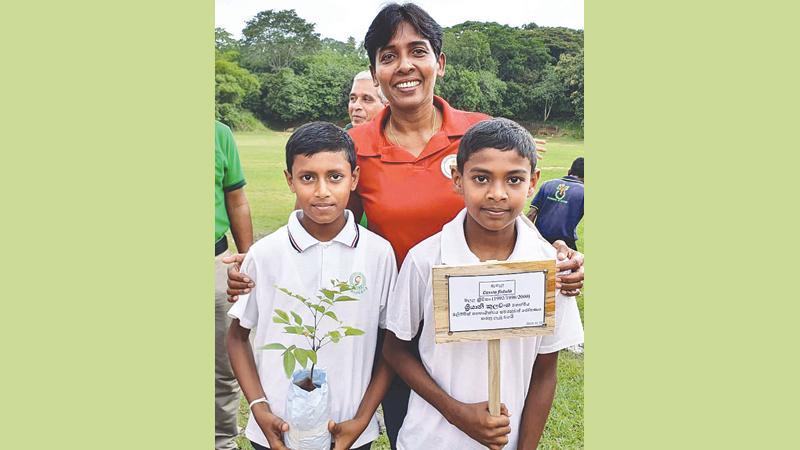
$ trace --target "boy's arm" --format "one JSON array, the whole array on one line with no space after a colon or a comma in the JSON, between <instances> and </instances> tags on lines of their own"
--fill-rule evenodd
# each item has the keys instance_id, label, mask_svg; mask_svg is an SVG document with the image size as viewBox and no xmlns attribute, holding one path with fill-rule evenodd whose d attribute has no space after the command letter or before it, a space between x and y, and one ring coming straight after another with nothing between
<instances>
[{"instance_id":1,"label":"boy's arm","mask_svg":"<svg viewBox=\"0 0 800 450\"><path fill-rule=\"evenodd\" d=\"M535 223L536 217L538 213L538 207L532 205L529 210L527 214L527 217L530 221Z\"/></svg>"},{"instance_id":2,"label":"boy's arm","mask_svg":"<svg viewBox=\"0 0 800 450\"><path fill-rule=\"evenodd\" d=\"M551 353L537 355L533 368L530 384L521 419L518 450L536 449L542 435L554 398L557 381L557 367L558 351Z\"/></svg>"},{"instance_id":3,"label":"boy's arm","mask_svg":"<svg viewBox=\"0 0 800 450\"><path fill-rule=\"evenodd\" d=\"M234 319L228 331L226 343L232 368L246 399L249 403L257 399L266 397L257 372L249 337L250 330L241 326L238 319ZM261 402L254 405L251 410L255 420L267 438L271 449L276 450L288 450L282 443L282 433L288 431L288 424L271 412L268 403Z\"/></svg>"},{"instance_id":4,"label":"boy's arm","mask_svg":"<svg viewBox=\"0 0 800 450\"><path fill-rule=\"evenodd\" d=\"M461 430L475 440L493 450L500 450L508 441L507 435L511 432L509 415L505 405L501 405L501 415L496 417L488 414L488 402L469 404L461 402L453 398L440 388L419 360L414 357L410 350L410 342L399 339L391 330L387 330L383 347L383 355L387 362L404 381L419 395L438 410L447 421Z\"/></svg>"},{"instance_id":5,"label":"boy's arm","mask_svg":"<svg viewBox=\"0 0 800 450\"><path fill-rule=\"evenodd\" d=\"M376 348L376 359L370 382L353 419L337 423L329 421L329 430L334 438L334 450L348 450L368 426L378 406L385 396L395 374L382 356L381 347L381 340L380 336ZM379 330L379 336L383 334L383 330Z\"/></svg>"}]
</instances>

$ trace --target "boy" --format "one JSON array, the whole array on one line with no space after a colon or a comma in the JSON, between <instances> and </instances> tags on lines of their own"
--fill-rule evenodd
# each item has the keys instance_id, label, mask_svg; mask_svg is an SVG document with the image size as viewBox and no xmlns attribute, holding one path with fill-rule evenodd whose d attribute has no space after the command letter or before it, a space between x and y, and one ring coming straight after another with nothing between
<instances>
[{"instance_id":1,"label":"boy","mask_svg":"<svg viewBox=\"0 0 800 450\"><path fill-rule=\"evenodd\" d=\"M330 123L314 122L299 127L287 141L285 177L300 209L290 215L288 224L253 244L243 264L243 271L257 283L251 293L241 297L228 313L234 319L228 333L228 348L233 369L251 409L246 434L256 448L286 449L281 438L290 426L282 420L290 381L283 372L281 352L268 350L252 351L249 340L250 329L257 327L254 342L256 348L274 342L308 347L305 337L284 334L282 325L271 322L274 309L302 312L298 301L278 291L275 285L312 299L322 287L330 287L330 279L347 280L355 287L353 296L360 299L356 302L337 303L334 312L343 323L365 331L366 335L349 337L320 351L317 365L326 369L331 402L332 421L329 425L337 450L355 448L367 450L380 432L374 413L389 384L391 373L381 357L375 360L378 327L384 327L386 299L396 276L395 257L387 241L356 224L352 213L345 208L351 192L356 187L359 175L353 143L347 133Z\"/></svg>"},{"instance_id":2,"label":"boy","mask_svg":"<svg viewBox=\"0 0 800 450\"><path fill-rule=\"evenodd\" d=\"M382 354L395 371L414 391L410 397L407 416L399 433L397 445L399 450L434 449L535 449L540 439L555 393L558 350L583 341L583 332L575 300L556 293L556 327L554 336L502 340L501 415L494 418L488 414L487 346L485 342L468 342L435 344L432 299L431 267L438 264L459 265L489 260L531 260L556 259L555 250L519 217L539 178L533 139L524 128L507 119L492 119L475 124L464 136L460 144L452 179L456 189L464 198L466 207L438 233L420 243L409 252L398 275L396 287L387 309L386 336ZM420 361L413 357L409 341L419 333Z\"/></svg>"},{"instance_id":3,"label":"boy","mask_svg":"<svg viewBox=\"0 0 800 450\"><path fill-rule=\"evenodd\" d=\"M584 211L584 158L580 157L574 160L566 176L556 180L551 180L543 183L533 200L527 216L531 221L535 221L536 227L543 237L551 243L557 240L563 240L570 248L577 250L576 242L577 238L577 226L582 218Z\"/></svg>"}]
</instances>

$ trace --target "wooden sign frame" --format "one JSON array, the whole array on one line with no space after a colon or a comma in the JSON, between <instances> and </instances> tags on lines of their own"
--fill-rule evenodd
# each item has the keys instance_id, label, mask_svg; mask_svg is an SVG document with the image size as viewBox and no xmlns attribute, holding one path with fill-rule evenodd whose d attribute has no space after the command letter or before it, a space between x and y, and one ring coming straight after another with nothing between
<instances>
[{"instance_id":1,"label":"wooden sign frame","mask_svg":"<svg viewBox=\"0 0 800 450\"><path fill-rule=\"evenodd\" d=\"M553 335L555 328L555 286L556 264L555 260L543 261L517 261L513 262L499 261L490 261L471 265L451 266L442 265L433 267L432 279L435 337L436 344L442 343L466 341L488 341L497 339L549 335ZM448 277L454 276L517 274L544 271L546 288L544 310L545 326L473 331L458 331L454 332L450 330L449 291Z\"/></svg>"}]
</instances>

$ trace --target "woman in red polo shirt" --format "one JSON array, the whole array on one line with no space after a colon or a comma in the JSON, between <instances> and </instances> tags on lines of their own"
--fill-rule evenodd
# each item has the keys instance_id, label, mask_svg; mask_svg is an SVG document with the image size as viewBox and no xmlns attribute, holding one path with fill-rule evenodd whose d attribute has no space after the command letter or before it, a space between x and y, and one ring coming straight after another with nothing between
<instances>
[{"instance_id":1,"label":"woman in red polo shirt","mask_svg":"<svg viewBox=\"0 0 800 450\"><path fill-rule=\"evenodd\" d=\"M365 44L373 78L388 100L388 106L371 122L348 130L355 143L358 164L361 168L360 182L349 206L357 218L365 211L369 228L389 241L394 249L399 268L410 248L436 233L464 207L463 199L452 189L451 174L460 139L470 126L489 117L481 113L460 111L453 108L444 100L433 94L437 77L444 76L446 59L442 51L442 29L425 11L413 4L390 4L383 8L374 19L365 37ZM383 403L388 434L393 447L407 408L409 389L397 376ZM570 259L559 264L558 269L574 271L558 279L563 293L576 296L583 283L583 256L569 249L563 241L556 241L555 248ZM253 283L246 283L234 266L229 272L228 290L231 302L251 288ZM242 256L237 255L225 262L241 262Z\"/></svg>"}]
</instances>

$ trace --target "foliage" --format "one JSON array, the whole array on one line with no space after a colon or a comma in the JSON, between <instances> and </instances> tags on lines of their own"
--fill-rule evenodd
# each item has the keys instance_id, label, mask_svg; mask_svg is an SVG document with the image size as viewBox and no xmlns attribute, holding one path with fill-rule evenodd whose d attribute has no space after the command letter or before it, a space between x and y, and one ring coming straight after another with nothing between
<instances>
[{"instance_id":1,"label":"foliage","mask_svg":"<svg viewBox=\"0 0 800 450\"><path fill-rule=\"evenodd\" d=\"M246 106L256 113L262 119L271 122L279 122L286 123L303 119L312 116L314 106L310 99L309 86L306 79L296 75L291 68L283 68L275 74L263 74L260 94L246 103Z\"/></svg>"},{"instance_id":2,"label":"foliage","mask_svg":"<svg viewBox=\"0 0 800 450\"><path fill-rule=\"evenodd\" d=\"M234 62L223 59L217 59L215 62L215 81L216 79L215 94L217 103L227 103L235 105L240 105L245 97L258 92L259 86L258 78Z\"/></svg>"},{"instance_id":3,"label":"foliage","mask_svg":"<svg viewBox=\"0 0 800 450\"><path fill-rule=\"evenodd\" d=\"M542 78L531 91L534 100L543 111L543 120L547 121L554 105L565 100L565 86L552 65L548 65L543 72Z\"/></svg>"},{"instance_id":4,"label":"foliage","mask_svg":"<svg viewBox=\"0 0 800 450\"><path fill-rule=\"evenodd\" d=\"M498 69L497 75L501 80L522 82L527 81L535 81L538 77L539 72L550 60L546 47L528 31L506 25L502 25L495 22L480 22L468 21L448 29L459 34L469 30L482 33L488 40L491 52L491 56L496 62Z\"/></svg>"},{"instance_id":5,"label":"foliage","mask_svg":"<svg viewBox=\"0 0 800 450\"><path fill-rule=\"evenodd\" d=\"M446 54L448 67L455 65L474 71L487 71L493 74L497 72L497 61L492 58L490 43L488 37L483 33L473 30L465 29L461 30L455 29L449 29L444 32L444 39L443 50Z\"/></svg>"},{"instance_id":6,"label":"foliage","mask_svg":"<svg viewBox=\"0 0 800 450\"><path fill-rule=\"evenodd\" d=\"M337 343L345 337L363 335L365 331L342 324L332 309L338 303L359 300L345 293L354 289L347 281L331 280L331 289L320 289L315 301L293 292L285 288L275 287L280 291L297 300L306 307L312 317L311 322L304 322L303 317L295 311L288 312L275 308L272 321L277 324L284 325L284 333L303 337L308 341L309 348L305 348L294 345L287 347L279 343L272 343L262 346L263 350L282 350L283 365L286 376L290 378L298 362L305 369L310 361L311 367L309 379L313 379L313 372L318 360L318 351L330 343ZM326 318L339 325L322 334L319 327L321 322Z\"/></svg>"},{"instance_id":7,"label":"foliage","mask_svg":"<svg viewBox=\"0 0 800 450\"><path fill-rule=\"evenodd\" d=\"M233 37L233 35L226 30L222 28L215 28L215 49L221 52L225 52L231 50L238 50L239 46L239 42Z\"/></svg>"},{"instance_id":8,"label":"foliage","mask_svg":"<svg viewBox=\"0 0 800 450\"><path fill-rule=\"evenodd\" d=\"M316 120L337 121L346 119L349 93L354 75L367 68L366 61L361 59L354 49L341 54L338 50L324 49L316 53L298 60L296 65L299 73L305 78L309 88L310 101L314 104L313 117L304 118L306 120Z\"/></svg>"},{"instance_id":9,"label":"foliage","mask_svg":"<svg viewBox=\"0 0 800 450\"><path fill-rule=\"evenodd\" d=\"M543 43L552 58L552 63L556 63L560 59L561 55L568 54L575 54L582 51L584 43L584 34L582 30L575 30L563 27L540 27L526 28L522 28L528 29L531 36Z\"/></svg>"},{"instance_id":10,"label":"foliage","mask_svg":"<svg viewBox=\"0 0 800 450\"><path fill-rule=\"evenodd\" d=\"M239 54L234 49L227 52L216 51L215 72L215 114L217 119L227 124L236 130L251 130L264 128L249 110L244 109L243 103L246 98L258 94L260 85L258 78L245 69L241 67L235 62L235 57Z\"/></svg>"},{"instance_id":11,"label":"foliage","mask_svg":"<svg viewBox=\"0 0 800 450\"><path fill-rule=\"evenodd\" d=\"M582 48L577 54L573 55L566 54L561 56L558 65L556 69L562 82L564 83L568 98L573 108L575 118L579 120L582 128L584 124L584 52Z\"/></svg>"},{"instance_id":12,"label":"foliage","mask_svg":"<svg viewBox=\"0 0 800 450\"><path fill-rule=\"evenodd\" d=\"M454 107L462 110L483 112L490 115L497 116L504 115L503 99L506 89L506 83L501 80L493 73L487 70L474 71L457 65L451 65L447 71L447 76L437 83L437 93L448 101Z\"/></svg>"},{"instance_id":13,"label":"foliage","mask_svg":"<svg viewBox=\"0 0 800 450\"><path fill-rule=\"evenodd\" d=\"M245 27L242 31L243 63L249 68L256 71L276 71L289 67L298 58L304 55L311 54L320 47L319 34L314 32L314 25L297 16L294 9L277 11L269 10L260 12L252 19L247 22Z\"/></svg>"}]
</instances>

